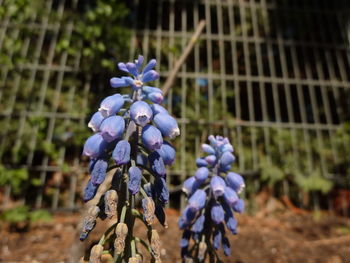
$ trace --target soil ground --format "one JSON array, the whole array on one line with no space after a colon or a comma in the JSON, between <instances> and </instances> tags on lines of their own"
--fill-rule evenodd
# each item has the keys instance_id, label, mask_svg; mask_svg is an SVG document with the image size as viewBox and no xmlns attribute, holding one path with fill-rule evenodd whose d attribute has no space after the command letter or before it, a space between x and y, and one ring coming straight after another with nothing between
<instances>
[{"instance_id":1,"label":"soil ground","mask_svg":"<svg viewBox=\"0 0 350 263\"><path fill-rule=\"evenodd\" d=\"M223 257L224 262L241 263L257 263L271 262L282 263L286 262L311 263L341 263L350 262L350 219L322 214L317 215L308 213L297 214L290 212L285 212L281 214L272 216L264 215L256 216L243 215L239 216L239 234L231 237L232 256L228 258ZM80 214L55 214L52 221L45 223L38 223L20 231L2 223L0 233L0 262L17 262L46 263L71 262L69 259L73 249L77 249L74 244L79 243L76 230L80 220ZM169 229L158 227L162 242L163 251L162 262L180 262L178 243L181 234L177 227L178 212L174 210L167 210ZM95 230L83 244L86 248L98 239L103 230L107 228L106 223L99 221ZM145 227L136 224L136 234L143 236Z\"/></svg>"}]
</instances>

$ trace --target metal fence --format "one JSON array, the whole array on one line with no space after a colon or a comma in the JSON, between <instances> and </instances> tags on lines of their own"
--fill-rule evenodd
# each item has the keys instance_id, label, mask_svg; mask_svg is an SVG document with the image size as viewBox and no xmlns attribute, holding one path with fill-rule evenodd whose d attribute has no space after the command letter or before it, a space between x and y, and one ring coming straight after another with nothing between
<instances>
[{"instance_id":1,"label":"metal fence","mask_svg":"<svg viewBox=\"0 0 350 263\"><path fill-rule=\"evenodd\" d=\"M181 135L175 143L178 150L178 156L175 166L171 171L170 183L174 188L195 170L194 161L200 154L200 144L212 133L220 133L231 138L236 149L238 161L234 169L249 175L260 169L263 162L268 167L293 167L306 177L315 172L335 182L335 188L349 189L349 175L344 167L350 164L349 156L344 156L343 149L350 146L337 139L337 133L343 123L350 120L350 48L350 4L346 1L316 1L218 0L186 1L164 0L135 0L132 4L132 36L130 48L130 60L142 53L148 59L155 57L158 61L157 70L161 72L160 86L169 75L176 60L184 49L201 19L206 19L206 27L180 71L177 79L167 98L167 108L177 117L181 127ZM58 125L60 133L68 127L71 122L79 122L84 128L86 115L78 111L88 106L89 81L82 87L63 83L66 77L78 76L80 56L71 57L67 52L55 57L55 47L61 34L70 35L74 29L73 22L61 27L60 23L50 24L50 11L53 5L62 16L67 8L74 8L74 4L61 1L47 1L47 14L43 21L35 21L27 26L33 34L24 39L21 55L30 58L28 63L12 70L5 67L1 68L0 115L2 126L1 133L0 158L9 167L12 163L2 154L10 132L16 134L13 151L20 151L24 139L29 141L29 155L19 164L29 169L32 177L40 178L40 186L34 195L36 207L44 206L73 208L79 205L77 191L83 184L79 149L67 150L67 144L60 145L54 138ZM50 158L36 148L39 139L57 144L60 148L59 162L51 163ZM5 17L1 18L0 47L8 34L21 36L21 26L12 23ZM280 181L280 194L300 196L287 176ZM30 116L47 118L44 138L38 138L38 125ZM260 190L259 178L247 176L253 192ZM67 177L62 170L61 165L67 160L74 169ZM313 205L318 208L323 197L318 192L314 195ZM26 102L24 108L16 109L16 103L21 96ZM4 203L11 197L10 188L6 187ZM29 121L34 128L29 134L24 132ZM47 105L46 96L54 96L53 104ZM50 194L50 202L43 205L43 196ZM332 210L334 205L329 198L325 202L327 207ZM14 123L19 126L14 130L10 129ZM52 192L45 191L48 184ZM66 97L60 96L64 90Z\"/></svg>"}]
</instances>

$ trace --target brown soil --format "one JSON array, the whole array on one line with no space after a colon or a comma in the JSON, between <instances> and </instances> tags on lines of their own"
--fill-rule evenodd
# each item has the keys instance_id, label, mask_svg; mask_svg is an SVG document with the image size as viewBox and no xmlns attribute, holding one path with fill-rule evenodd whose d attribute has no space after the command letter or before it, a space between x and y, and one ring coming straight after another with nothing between
<instances>
[{"instance_id":1,"label":"brown soil","mask_svg":"<svg viewBox=\"0 0 350 263\"><path fill-rule=\"evenodd\" d=\"M255 217L244 215L239 217L239 234L231 237L232 256L228 258L222 257L224 261L234 263L243 262L247 263L274 262L278 263L287 262L310 263L315 262L335 263L350 262L350 219L343 218L326 215L322 215L316 220L314 216L308 213L298 214L287 212L280 215ZM43 263L68 262L72 251L79 250L79 243L76 232L77 226L81 216L77 214L57 214L51 222L32 225L29 229L15 230L4 224L1 225L0 236L0 262L22 262ZM180 262L178 244L181 234L177 227L177 211L167 210L169 229L158 227L161 237L163 249L163 262ZM83 245L87 249L107 227L107 221L99 221L98 226ZM143 225L136 225L136 234L143 236L145 231Z\"/></svg>"}]
</instances>

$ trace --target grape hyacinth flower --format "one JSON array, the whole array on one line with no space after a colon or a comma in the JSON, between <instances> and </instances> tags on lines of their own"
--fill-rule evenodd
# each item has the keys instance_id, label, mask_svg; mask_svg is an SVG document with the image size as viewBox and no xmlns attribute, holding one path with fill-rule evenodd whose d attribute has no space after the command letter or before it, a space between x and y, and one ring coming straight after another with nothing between
<instances>
[{"instance_id":1,"label":"grape hyacinth flower","mask_svg":"<svg viewBox=\"0 0 350 263\"><path fill-rule=\"evenodd\" d=\"M219 261L218 255L216 251L222 247L225 255L230 255L231 251L225 228L233 234L237 234L237 221L234 216L234 212L241 213L244 211L244 200L238 197L245 187L244 180L241 175L233 172L228 172L232 164L235 160L233 153L233 148L228 139L221 136L211 136L208 137L210 144L202 144L202 150L208 155L201 158L197 158L196 163L198 168L194 175L186 180L183 184L183 192L188 196L188 203L183 211L178 223L180 229L184 231L180 244L182 251L183 262L204 262L207 257L213 262ZM190 247L190 238L194 241L192 249Z\"/></svg>"},{"instance_id":2,"label":"grape hyacinth flower","mask_svg":"<svg viewBox=\"0 0 350 263\"><path fill-rule=\"evenodd\" d=\"M88 124L94 134L86 140L82 154L90 158L89 170L91 175L84 192L84 201L91 204L84 219L82 232L80 236L81 241L86 239L95 226L97 218L117 218L116 223L111 226L101 238L97 245L93 246L90 252L90 262L100 262L101 256L107 254L116 262L140 262L139 245L147 246L146 248L150 253L153 261L161 263L160 254L161 249L158 232L152 228L156 217L163 226L167 226L166 219L163 207L169 200L169 191L166 182L166 166L174 163L176 152L172 145L165 138L173 139L180 134L177 122L161 104L164 98L161 90L147 83L158 79L159 75L154 69L157 60L152 59L142 68L144 58L140 55L134 63L119 63L118 68L129 76L115 77L110 80L110 85L114 88L131 87L130 95L117 93L103 99L97 112L93 114ZM141 220L147 226L148 236L148 243L134 235L133 228L136 219ZM99 192L99 187L102 183L106 192ZM198 208L203 206L203 201ZM138 205L142 209L136 209Z\"/></svg>"}]
</instances>

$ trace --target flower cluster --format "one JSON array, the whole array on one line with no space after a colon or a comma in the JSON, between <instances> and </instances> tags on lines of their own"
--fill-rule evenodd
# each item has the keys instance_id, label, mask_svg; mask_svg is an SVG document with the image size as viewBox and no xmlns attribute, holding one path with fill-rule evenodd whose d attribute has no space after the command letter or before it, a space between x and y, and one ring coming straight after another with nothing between
<instances>
[{"instance_id":1,"label":"flower cluster","mask_svg":"<svg viewBox=\"0 0 350 263\"><path fill-rule=\"evenodd\" d=\"M115 260L120 259L137 263L138 253L135 242L141 241L132 234L133 222L137 217L146 224L150 235L148 249L156 262L160 262L160 248L153 245L158 234L151 227L156 216L162 225L166 225L163 207L169 200L169 193L166 183L166 165L170 165L174 162L176 153L173 147L165 138L173 139L180 134L177 122L161 104L163 100L163 94L161 90L155 87L147 86L146 83L158 79L159 75L154 69L157 60L152 59L142 68L144 58L140 55L134 63L118 63L119 69L129 74L129 76L111 78L110 83L113 88L131 87L131 93L123 95L118 93L107 97L102 101L97 112L93 114L88 125L95 133L86 140L83 151L83 155L90 157L90 178L84 193L84 201L89 201L98 198L96 194L100 185L104 182L109 170L116 169L112 176L111 183L107 186L108 190L99 200L95 201L96 205L90 207L84 220L81 240L86 239L89 233L95 226L97 217L108 218L118 215L118 222L109 229L101 239L98 247L91 251L90 259L99 257L96 253L102 254L104 247L108 247L110 254L114 256ZM140 194L143 213L136 209L136 202ZM113 244L109 246L104 245L113 240ZM140 244L146 245L147 241Z\"/></svg>"},{"instance_id":2,"label":"flower cluster","mask_svg":"<svg viewBox=\"0 0 350 263\"><path fill-rule=\"evenodd\" d=\"M204 261L207 255L218 258L216 251L222 246L225 255L230 255L231 251L229 242L225 232L225 226L233 234L237 234L237 222L234 216L234 212L242 213L244 209L244 201L237 195L241 193L245 186L242 176L233 172L229 172L234 161L233 148L228 139L220 136L215 137L212 135L208 137L210 144L202 144L202 150L209 155L196 159L196 164L198 168L194 175L186 180L183 185L183 191L188 197L188 203L186 207L183 211L178 223L179 227L184 230L180 244L183 258L190 261L196 258L196 262L200 262ZM194 242L192 249L189 249L191 237Z\"/></svg>"}]
</instances>

